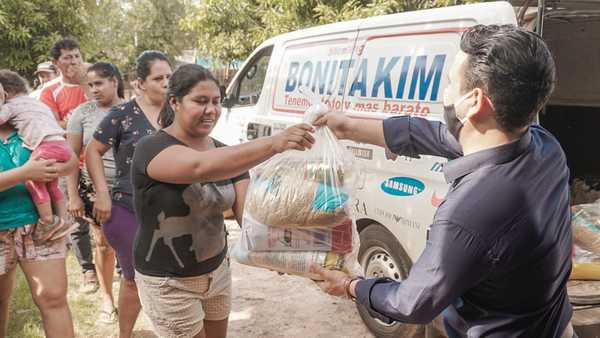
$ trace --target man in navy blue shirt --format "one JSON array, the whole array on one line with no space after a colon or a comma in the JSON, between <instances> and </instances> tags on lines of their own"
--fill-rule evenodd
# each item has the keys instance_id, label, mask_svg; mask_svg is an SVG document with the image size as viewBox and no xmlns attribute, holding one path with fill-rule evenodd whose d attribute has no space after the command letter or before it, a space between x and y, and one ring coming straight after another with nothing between
<instances>
[{"instance_id":1,"label":"man in navy blue shirt","mask_svg":"<svg viewBox=\"0 0 600 338\"><path fill-rule=\"evenodd\" d=\"M384 278L363 280L350 277L339 271L329 271L311 267L325 279L321 287L330 294L353 297L376 317L388 322L427 323L445 310L447 327L454 335L473 337L502 337L557 338L574 336L570 321L572 314L566 288L571 269L572 237L570 223L568 172L565 156L558 142L548 131L532 124L537 114L546 103L554 87L555 67L549 49L538 35L513 26L486 26L478 25L463 33L459 52L449 73L449 83L444 96L444 124L419 118L395 117L380 121L355 120L338 113L328 113L314 123L329 126L339 137L382 146L397 154L412 156L420 154L440 156L450 159L443 172L450 187L449 192L435 214L425 249L413 266L407 279L400 283Z\"/></svg>"}]
</instances>

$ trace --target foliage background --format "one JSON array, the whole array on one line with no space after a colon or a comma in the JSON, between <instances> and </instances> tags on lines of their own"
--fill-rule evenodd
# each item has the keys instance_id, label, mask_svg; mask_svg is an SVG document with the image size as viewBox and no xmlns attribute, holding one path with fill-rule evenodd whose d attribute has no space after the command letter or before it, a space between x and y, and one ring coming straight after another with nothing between
<instances>
[{"instance_id":1,"label":"foliage background","mask_svg":"<svg viewBox=\"0 0 600 338\"><path fill-rule=\"evenodd\" d=\"M244 60L256 46L271 36L307 27L341 21L412 10L459 4L478 0L285 0L46 0L1 0L0 8L0 67L14 70L31 79L37 63L49 60L49 51L54 41L67 36L76 38L81 44L85 59L89 62L101 60L114 62L126 73L133 69L136 56L144 50L153 49L164 51L173 59L187 51L192 51L192 56L210 60L214 68L223 67L229 69L236 66L235 60Z\"/></svg>"}]
</instances>

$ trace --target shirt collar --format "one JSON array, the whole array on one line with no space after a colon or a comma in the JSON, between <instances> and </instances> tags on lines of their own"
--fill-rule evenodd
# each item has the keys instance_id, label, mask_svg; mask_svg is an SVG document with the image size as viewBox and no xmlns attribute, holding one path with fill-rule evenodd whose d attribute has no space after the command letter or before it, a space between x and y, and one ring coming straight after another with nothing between
<instances>
[{"instance_id":1,"label":"shirt collar","mask_svg":"<svg viewBox=\"0 0 600 338\"><path fill-rule=\"evenodd\" d=\"M512 142L492 148L483 150L449 161L444 167L444 173L446 182L451 183L460 178L473 172L482 167L492 165L496 165L508 162L520 155L529 147L531 140L531 131L528 129L520 138Z\"/></svg>"}]
</instances>

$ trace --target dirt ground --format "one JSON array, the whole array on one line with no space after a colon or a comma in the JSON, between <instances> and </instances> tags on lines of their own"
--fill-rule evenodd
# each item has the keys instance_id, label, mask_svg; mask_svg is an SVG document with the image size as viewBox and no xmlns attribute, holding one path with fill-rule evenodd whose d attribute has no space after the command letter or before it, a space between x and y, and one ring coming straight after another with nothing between
<instances>
[{"instance_id":1,"label":"dirt ground","mask_svg":"<svg viewBox=\"0 0 600 338\"><path fill-rule=\"evenodd\" d=\"M327 338L331 337L358 338L374 337L363 324L355 306L351 301L330 296L322 292L314 282L304 278L287 275L281 275L268 270L239 264L232 259L233 297L229 325L228 337L269 338ZM156 337L148 320L141 314L134 331L134 338L152 338ZM230 247L236 243L240 235L240 229L235 221L227 221ZM105 337L102 332L96 332L90 336ZM116 335L116 324L111 334Z\"/></svg>"}]
</instances>

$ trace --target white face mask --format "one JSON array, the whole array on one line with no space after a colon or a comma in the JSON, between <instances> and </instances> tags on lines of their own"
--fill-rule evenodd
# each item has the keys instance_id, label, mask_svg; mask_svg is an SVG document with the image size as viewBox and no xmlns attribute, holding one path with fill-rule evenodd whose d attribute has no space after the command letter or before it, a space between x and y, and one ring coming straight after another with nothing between
<instances>
[{"instance_id":1,"label":"white face mask","mask_svg":"<svg viewBox=\"0 0 600 338\"><path fill-rule=\"evenodd\" d=\"M449 131L452 135L458 142L459 136L460 131L469 117L468 115L461 119L456 116L456 112L455 107L462 102L472 95L472 91L467 93L459 98L454 103L447 105L446 102L448 102L447 97L447 90L444 94L444 107L443 105L444 113L444 121Z\"/></svg>"}]
</instances>

